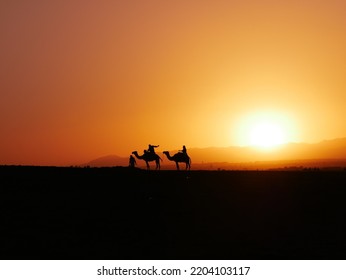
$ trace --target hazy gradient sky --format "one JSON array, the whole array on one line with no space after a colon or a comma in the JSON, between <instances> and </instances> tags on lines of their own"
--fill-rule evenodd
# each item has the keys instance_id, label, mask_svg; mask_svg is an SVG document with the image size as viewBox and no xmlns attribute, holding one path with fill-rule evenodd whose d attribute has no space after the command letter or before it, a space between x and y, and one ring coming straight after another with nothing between
<instances>
[{"instance_id":1,"label":"hazy gradient sky","mask_svg":"<svg viewBox=\"0 0 346 280\"><path fill-rule=\"evenodd\" d=\"M161 150L177 150L184 144L189 147L248 145L247 130L258 118L270 118L280 122L284 128L286 141L313 142L346 136L346 2L333 0L325 1L212 0L183 0L69 1L16 0L0 2L0 164L67 165L81 163L109 154L127 156L134 150L143 151L149 143L159 145Z\"/></svg>"}]
</instances>

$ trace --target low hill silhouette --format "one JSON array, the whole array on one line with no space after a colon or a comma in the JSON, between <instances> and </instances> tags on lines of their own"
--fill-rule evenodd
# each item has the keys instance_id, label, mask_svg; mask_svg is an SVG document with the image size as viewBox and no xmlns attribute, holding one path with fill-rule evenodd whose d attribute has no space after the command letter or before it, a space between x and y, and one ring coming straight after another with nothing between
<instances>
[{"instance_id":1,"label":"low hill silhouette","mask_svg":"<svg viewBox=\"0 0 346 280\"><path fill-rule=\"evenodd\" d=\"M93 160L87 163L83 164L80 165L82 166L99 167L103 167L122 166L127 166L129 162L129 159L124 157L122 157L115 155L107 155Z\"/></svg>"}]
</instances>

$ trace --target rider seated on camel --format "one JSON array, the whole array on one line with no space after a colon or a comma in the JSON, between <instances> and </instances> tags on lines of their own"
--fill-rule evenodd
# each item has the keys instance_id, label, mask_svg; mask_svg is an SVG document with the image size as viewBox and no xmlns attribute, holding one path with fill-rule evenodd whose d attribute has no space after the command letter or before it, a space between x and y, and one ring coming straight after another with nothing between
<instances>
[{"instance_id":1,"label":"rider seated on camel","mask_svg":"<svg viewBox=\"0 0 346 280\"><path fill-rule=\"evenodd\" d=\"M160 146L158 145L153 145L149 144L148 147L148 148L147 152L155 154L155 152L154 148L156 148Z\"/></svg>"},{"instance_id":2,"label":"rider seated on camel","mask_svg":"<svg viewBox=\"0 0 346 280\"><path fill-rule=\"evenodd\" d=\"M185 145L183 145L183 149L181 150L178 151L185 154L187 154L187 151Z\"/></svg>"}]
</instances>

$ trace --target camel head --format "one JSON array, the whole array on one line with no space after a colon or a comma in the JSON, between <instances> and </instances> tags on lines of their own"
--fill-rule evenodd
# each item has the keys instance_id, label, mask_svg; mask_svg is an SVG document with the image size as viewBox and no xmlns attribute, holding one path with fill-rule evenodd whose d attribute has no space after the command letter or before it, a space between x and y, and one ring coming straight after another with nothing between
<instances>
[{"instance_id":1,"label":"camel head","mask_svg":"<svg viewBox=\"0 0 346 280\"><path fill-rule=\"evenodd\" d=\"M170 152L168 151L164 151L161 153L165 154L169 159L170 155Z\"/></svg>"}]
</instances>

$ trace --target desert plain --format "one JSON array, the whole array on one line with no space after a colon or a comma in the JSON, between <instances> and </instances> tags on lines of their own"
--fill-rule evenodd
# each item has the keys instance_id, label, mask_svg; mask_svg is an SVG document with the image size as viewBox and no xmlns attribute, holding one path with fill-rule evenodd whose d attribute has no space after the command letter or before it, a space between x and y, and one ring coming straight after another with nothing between
<instances>
[{"instance_id":1,"label":"desert plain","mask_svg":"<svg viewBox=\"0 0 346 280\"><path fill-rule=\"evenodd\" d=\"M0 166L1 228L1 243L0 258L4 260L30 259L75 260L98 260L151 259L182 260L186 259L207 260L235 259L248 260L287 260L320 259L325 260L346 259L346 170L255 171L191 170L150 170L122 167L88 168L24 166Z\"/></svg>"}]
</instances>

